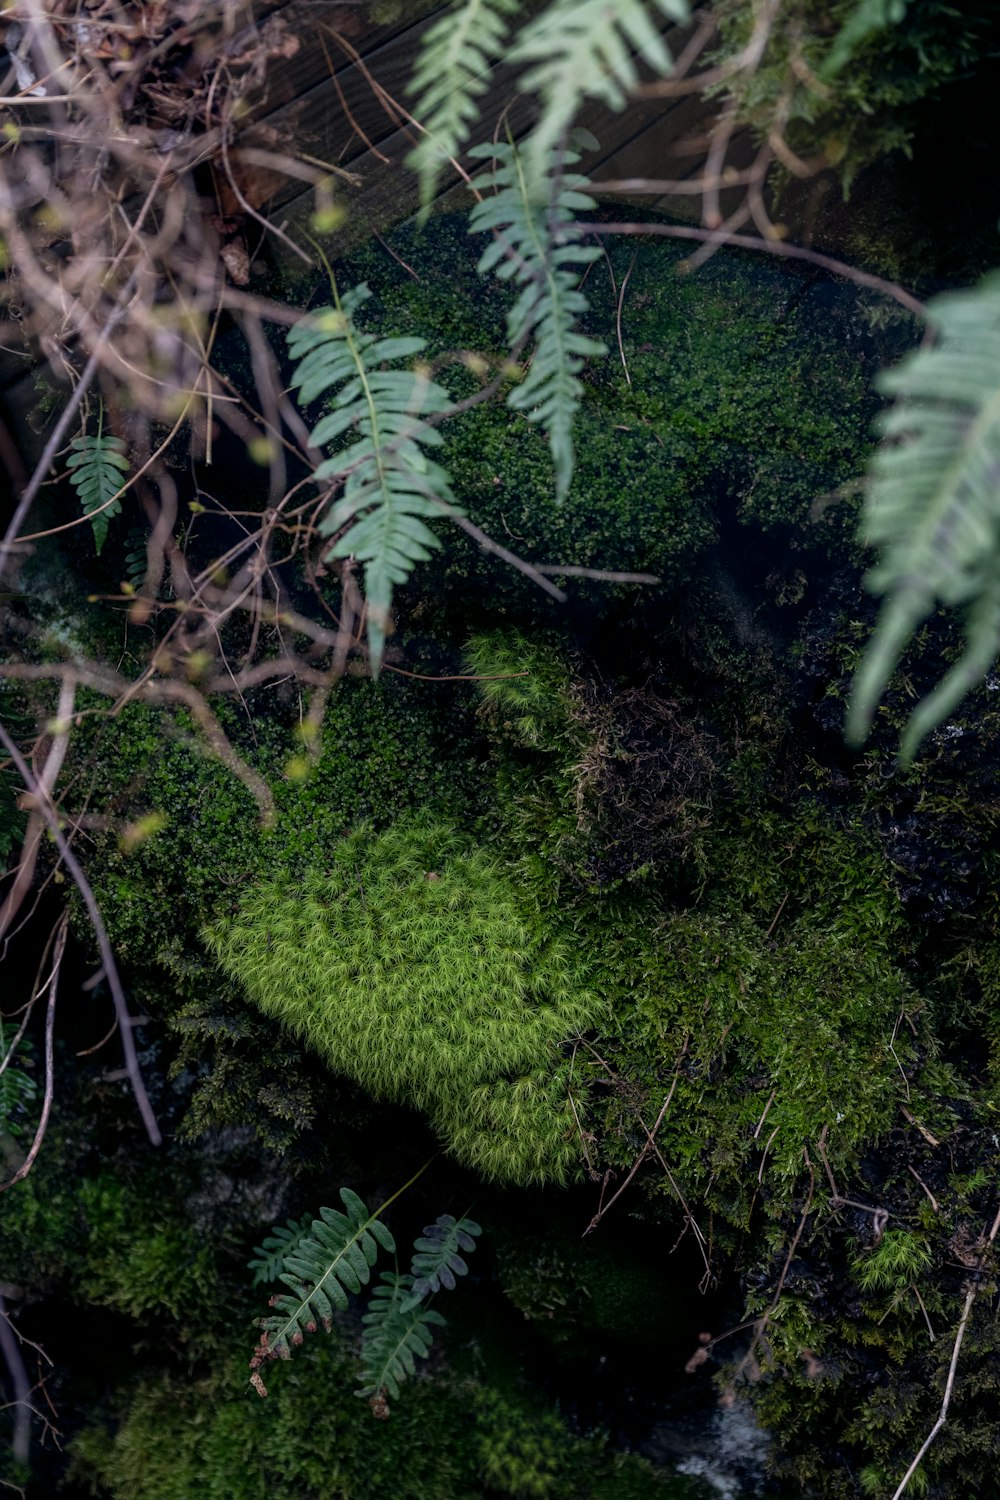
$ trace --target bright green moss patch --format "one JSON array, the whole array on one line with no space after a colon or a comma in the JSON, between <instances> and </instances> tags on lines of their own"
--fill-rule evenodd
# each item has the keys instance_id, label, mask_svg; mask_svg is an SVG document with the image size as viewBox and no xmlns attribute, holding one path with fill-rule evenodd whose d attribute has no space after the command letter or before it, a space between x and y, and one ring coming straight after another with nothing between
<instances>
[{"instance_id":1,"label":"bright green moss patch","mask_svg":"<svg viewBox=\"0 0 1000 1500\"><path fill-rule=\"evenodd\" d=\"M232 916L209 927L206 937L217 960L261 1008L308 1041L334 1067L375 1096L422 1107L456 1154L488 1176L517 1181L564 1177L577 1161L578 1150L558 1060L560 1045L576 1031L593 1023L601 1009L566 948L518 895L516 876L445 826L400 823L381 835L363 829L336 845L324 870L310 870L300 879L279 876L247 889Z\"/></svg>"}]
</instances>

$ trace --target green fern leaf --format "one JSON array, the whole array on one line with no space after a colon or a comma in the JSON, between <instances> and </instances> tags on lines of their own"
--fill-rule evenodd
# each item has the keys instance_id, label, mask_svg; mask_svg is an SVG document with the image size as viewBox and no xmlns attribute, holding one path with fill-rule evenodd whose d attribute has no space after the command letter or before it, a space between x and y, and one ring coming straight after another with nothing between
<instances>
[{"instance_id":1,"label":"green fern leaf","mask_svg":"<svg viewBox=\"0 0 1000 1500\"><path fill-rule=\"evenodd\" d=\"M254 1272L253 1285L266 1284L277 1280L285 1269L288 1256L296 1250L309 1232L311 1221L290 1219L286 1225L275 1225L260 1247L256 1247L247 1267Z\"/></svg>"},{"instance_id":2,"label":"green fern leaf","mask_svg":"<svg viewBox=\"0 0 1000 1500\"><path fill-rule=\"evenodd\" d=\"M902 22L905 18L909 0L858 0L857 4L840 29L818 76L825 81L833 78L874 35Z\"/></svg>"},{"instance_id":3,"label":"green fern leaf","mask_svg":"<svg viewBox=\"0 0 1000 1500\"><path fill-rule=\"evenodd\" d=\"M575 466L571 426L584 389L578 377L586 357L606 354L606 346L580 333L575 321L589 306L578 285L582 268L600 255L599 248L582 244L582 231L574 227L579 212L594 209L594 201L586 194L587 180L579 175L554 173L539 181L530 183L522 156L513 145L501 142L474 147L469 155L492 160L493 168L476 178L473 185L486 195L470 213L470 232L494 231L494 238L477 263L480 275L494 270L500 280L512 280L521 290L507 317L508 338L513 348L533 337L535 350L524 380L509 394L508 404L546 427L555 469L557 503L565 499ZM561 163L571 165L579 159L575 153L565 153Z\"/></svg>"},{"instance_id":4,"label":"green fern leaf","mask_svg":"<svg viewBox=\"0 0 1000 1500\"><path fill-rule=\"evenodd\" d=\"M379 1285L374 1287L368 1309L363 1318L362 1371L363 1385L355 1394L365 1397L377 1397L387 1392L394 1400L398 1398L401 1386L415 1371L416 1359L427 1357L433 1340L432 1328L444 1326L445 1319L438 1313L424 1306L415 1292L412 1275L382 1272Z\"/></svg>"},{"instance_id":5,"label":"green fern leaf","mask_svg":"<svg viewBox=\"0 0 1000 1500\"><path fill-rule=\"evenodd\" d=\"M21 1116L26 1108L37 1096L37 1086L33 1078L21 1069L13 1066L12 1058L8 1058L8 1050L13 1051L13 1046L6 1039L2 1018L0 1017L0 1114L0 1135L5 1133L17 1139L23 1132ZM20 1045L23 1054L28 1053L30 1044L23 1038Z\"/></svg>"},{"instance_id":6,"label":"green fern leaf","mask_svg":"<svg viewBox=\"0 0 1000 1500\"><path fill-rule=\"evenodd\" d=\"M126 553L124 563L124 579L134 591L138 591L145 582L148 570L147 531L140 527L133 527L129 530L126 542Z\"/></svg>"},{"instance_id":7,"label":"green fern leaf","mask_svg":"<svg viewBox=\"0 0 1000 1500\"><path fill-rule=\"evenodd\" d=\"M453 7L426 31L408 92L419 97L414 109L425 131L407 161L420 177L421 218L426 216L442 167L447 160L457 157L480 113L476 101L489 86L492 65L502 52L508 29L507 19L519 10L519 0L467 0L457 8Z\"/></svg>"},{"instance_id":8,"label":"green fern leaf","mask_svg":"<svg viewBox=\"0 0 1000 1500\"><path fill-rule=\"evenodd\" d=\"M865 578L869 590L886 596L874 636L855 677L847 724L847 740L859 745L866 736L879 699L916 627L940 605L967 605L966 648L960 660L911 717L900 747L904 761L911 758L924 736L947 716L963 695L985 675L1000 649L1000 294L1000 274L994 273L974 289L942 295L929 304L928 317L940 336L934 347L920 349L879 379L879 389L897 399L879 423L883 440L871 463L862 539L882 549L879 563Z\"/></svg>"},{"instance_id":9,"label":"green fern leaf","mask_svg":"<svg viewBox=\"0 0 1000 1500\"><path fill-rule=\"evenodd\" d=\"M103 414L102 410L97 435L85 434L76 437L70 442L71 454L67 462L71 482L76 490L85 514L90 518L98 554L102 551L107 536L110 519L121 511L120 499L113 499L124 486L124 479L129 467L123 440L103 433Z\"/></svg>"},{"instance_id":10,"label":"green fern leaf","mask_svg":"<svg viewBox=\"0 0 1000 1500\"><path fill-rule=\"evenodd\" d=\"M340 1193L346 1213L322 1207L308 1234L286 1253L279 1279L292 1290L292 1295L278 1294L270 1300L275 1313L258 1321L262 1334L250 1365L255 1371L264 1360L290 1357L291 1346L301 1343L306 1333L315 1331L318 1323L330 1330L333 1311L347 1309L349 1292L357 1293L368 1281L380 1246L392 1254L395 1248L391 1234L375 1214L370 1213L360 1198L346 1187Z\"/></svg>"},{"instance_id":11,"label":"green fern leaf","mask_svg":"<svg viewBox=\"0 0 1000 1500\"><path fill-rule=\"evenodd\" d=\"M440 445L441 435L426 420L445 413L451 405L447 392L420 370L385 368L420 354L425 346L422 338L385 338L358 329L354 315L371 294L364 283L340 297L333 283L335 306L320 310L291 329L288 340L290 354L297 364L292 383L303 407L325 394L332 407L310 433L314 447L336 442L339 451L316 467L315 478L343 485L342 496L320 521L321 534L335 537L329 556L355 557L364 564L369 646L373 673L380 667L394 587L406 581L416 563L427 559L440 542L425 522L447 511L459 511L446 473L424 451Z\"/></svg>"},{"instance_id":12,"label":"green fern leaf","mask_svg":"<svg viewBox=\"0 0 1000 1500\"><path fill-rule=\"evenodd\" d=\"M687 0L556 0L522 30L509 56L512 62L530 64L518 86L525 92L538 92L542 101L542 115L532 134L530 150L533 163L539 167L554 147L562 142L584 99L596 99L618 112L624 107L629 93L640 83L639 61L645 62L656 74L668 74L674 62L657 22L657 15L682 25L691 19Z\"/></svg>"},{"instance_id":13,"label":"green fern leaf","mask_svg":"<svg viewBox=\"0 0 1000 1500\"><path fill-rule=\"evenodd\" d=\"M459 1251L472 1252L475 1248L475 1237L482 1233L481 1226L466 1217L458 1221L451 1215L441 1215L433 1225L425 1226L423 1236L414 1241L415 1252L411 1264L413 1295L420 1298L444 1288L451 1290L456 1286L455 1277L467 1274L468 1266Z\"/></svg>"}]
</instances>

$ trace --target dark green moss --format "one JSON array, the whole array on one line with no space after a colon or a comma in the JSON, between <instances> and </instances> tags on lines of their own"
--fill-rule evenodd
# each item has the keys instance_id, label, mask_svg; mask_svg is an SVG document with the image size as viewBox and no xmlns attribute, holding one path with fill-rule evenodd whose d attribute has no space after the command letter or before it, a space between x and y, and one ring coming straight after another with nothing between
<instances>
[{"instance_id":1,"label":"dark green moss","mask_svg":"<svg viewBox=\"0 0 1000 1500\"><path fill-rule=\"evenodd\" d=\"M88 776L93 807L127 830L102 840L95 868L106 921L123 959L145 961L160 948L172 946L180 930L192 933L242 884L277 866L297 870L325 859L342 836L363 821L383 826L406 808L437 808L466 817L479 776L470 693L390 678L379 683L347 678L331 700L316 761L306 759L292 723L284 715L266 716L257 703L251 721L224 704L220 712L242 755L267 778L275 796L276 814L274 829L262 830L255 801L230 770L208 753L186 716L133 705L115 720L99 720L73 745L82 776ZM143 824L153 814L157 824Z\"/></svg>"},{"instance_id":2,"label":"dark green moss","mask_svg":"<svg viewBox=\"0 0 1000 1500\"><path fill-rule=\"evenodd\" d=\"M629 277L622 308L622 350L590 364L575 433L577 469L568 500L557 508L545 439L535 426L494 399L446 422L442 460L472 518L500 543L537 562L655 572L670 592L691 579L716 543L738 550L767 538L779 573L781 552L825 556L832 547L843 550L856 525L856 505L848 499L813 518L812 502L856 478L863 464L872 405L866 394L873 356L853 294L807 273L799 275L726 251L693 278L678 274L683 254L675 247L643 239L615 244L587 278L591 331L606 337L616 326L619 286ZM464 221L447 216L393 236L393 246L415 273L416 280L377 249L355 258L344 269L345 279L369 281L378 295L368 307L371 319L421 335L458 396L471 394L477 381L454 355L465 349L485 355L491 370L502 355L503 297L473 272L478 248L464 235ZM449 536L437 581L444 598L477 625L485 611L548 619L552 609L534 587L461 536ZM636 591L574 581L572 597L603 613L632 604Z\"/></svg>"},{"instance_id":3,"label":"dark green moss","mask_svg":"<svg viewBox=\"0 0 1000 1500\"><path fill-rule=\"evenodd\" d=\"M659 1472L639 1458L609 1452L599 1438L574 1438L555 1412L523 1393L438 1376L413 1382L387 1422L376 1422L365 1404L350 1397L357 1366L342 1343L320 1336L288 1366L272 1366L266 1402L245 1391L244 1373L237 1361L227 1362L220 1373L196 1382L172 1380L145 1382L131 1395L123 1422L115 1436L92 1427L74 1442L75 1473L113 1500L188 1500L196 1493L205 1500L369 1500L388 1494L403 1500L476 1500L490 1496L530 1497L534 1500L695 1500L703 1493L695 1482Z\"/></svg>"}]
</instances>

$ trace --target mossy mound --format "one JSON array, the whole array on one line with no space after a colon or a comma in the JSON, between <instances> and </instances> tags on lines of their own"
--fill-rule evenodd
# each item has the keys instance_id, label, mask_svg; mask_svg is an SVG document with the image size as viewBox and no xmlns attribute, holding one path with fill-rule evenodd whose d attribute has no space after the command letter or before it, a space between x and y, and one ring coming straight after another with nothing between
<instances>
[{"instance_id":1,"label":"mossy mound","mask_svg":"<svg viewBox=\"0 0 1000 1500\"><path fill-rule=\"evenodd\" d=\"M378 836L365 829L338 843L325 871L310 871L300 880L276 877L245 892L231 917L215 923L206 934L215 957L263 1010L304 1038L325 1057L334 1070L354 1079L375 1098L396 1100L423 1109L457 1155L487 1176L518 1182L563 1178L578 1156L572 1117L559 1064L560 1046L574 1033L595 1023L601 1008L564 946L517 892L516 875L442 825L400 823Z\"/></svg>"},{"instance_id":2,"label":"mossy mound","mask_svg":"<svg viewBox=\"0 0 1000 1500\"><path fill-rule=\"evenodd\" d=\"M440 1376L416 1381L388 1422L374 1422L367 1406L349 1397L357 1366L342 1344L322 1337L289 1365L274 1369L266 1402L244 1392L241 1369L227 1361L221 1373L195 1381L172 1379L143 1382L130 1398L123 1423L114 1436L94 1426L73 1443L75 1474L112 1500L239 1500L369 1500L390 1495L401 1500L487 1500L487 1496L539 1500L702 1500L706 1493L697 1482L658 1471L638 1457L610 1452L600 1438L576 1438L555 1412L523 1392Z\"/></svg>"}]
</instances>

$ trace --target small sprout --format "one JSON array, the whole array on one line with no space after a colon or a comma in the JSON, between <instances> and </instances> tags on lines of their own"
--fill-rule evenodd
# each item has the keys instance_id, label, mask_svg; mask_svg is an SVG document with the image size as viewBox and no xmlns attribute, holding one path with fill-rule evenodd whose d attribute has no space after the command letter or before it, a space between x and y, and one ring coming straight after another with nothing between
<instances>
[{"instance_id":1,"label":"small sprout","mask_svg":"<svg viewBox=\"0 0 1000 1500\"><path fill-rule=\"evenodd\" d=\"M479 379L485 379L489 373L489 363L484 357L471 351L466 351L462 356L462 363L469 372Z\"/></svg>"},{"instance_id":2,"label":"small sprout","mask_svg":"<svg viewBox=\"0 0 1000 1500\"><path fill-rule=\"evenodd\" d=\"M311 768L309 758L303 755L297 755L289 758L286 763L284 773L287 780L291 782L303 782L308 778Z\"/></svg>"},{"instance_id":3,"label":"small sprout","mask_svg":"<svg viewBox=\"0 0 1000 1500\"><path fill-rule=\"evenodd\" d=\"M130 853L141 844L145 842L163 829L168 821L166 813L160 810L154 810L127 825L120 835L120 848L123 853Z\"/></svg>"},{"instance_id":4,"label":"small sprout","mask_svg":"<svg viewBox=\"0 0 1000 1500\"><path fill-rule=\"evenodd\" d=\"M311 219L311 226L316 234L328 234L334 232L342 226L346 218L346 210L341 204L329 202L315 209Z\"/></svg>"},{"instance_id":5,"label":"small sprout","mask_svg":"<svg viewBox=\"0 0 1000 1500\"><path fill-rule=\"evenodd\" d=\"M339 335L345 331L347 325L344 315L329 307L316 320L319 327L325 332L330 334Z\"/></svg>"},{"instance_id":6,"label":"small sprout","mask_svg":"<svg viewBox=\"0 0 1000 1500\"><path fill-rule=\"evenodd\" d=\"M186 674L189 680L193 682L205 676L212 664L212 655L203 649L196 649L188 656L185 665Z\"/></svg>"}]
</instances>

